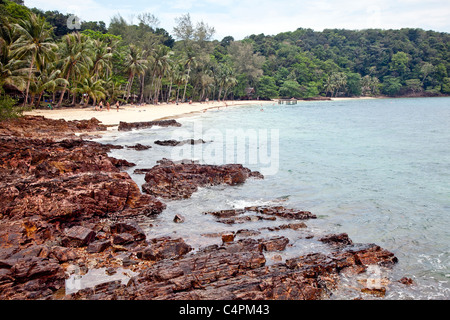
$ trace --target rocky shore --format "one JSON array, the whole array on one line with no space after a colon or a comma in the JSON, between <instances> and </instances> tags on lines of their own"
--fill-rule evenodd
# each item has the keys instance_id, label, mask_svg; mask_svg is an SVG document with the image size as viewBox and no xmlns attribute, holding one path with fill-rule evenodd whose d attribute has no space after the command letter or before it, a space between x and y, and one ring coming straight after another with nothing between
<instances>
[{"instance_id":1,"label":"rocky shore","mask_svg":"<svg viewBox=\"0 0 450 320\"><path fill-rule=\"evenodd\" d=\"M187 239L164 236L156 237L141 230L140 221L146 217L160 214L166 208L165 199L182 199L191 196L198 188L220 184L229 185L243 184L248 179L263 179L262 175L237 164L219 166L203 165L188 161L180 163L164 160L154 167L142 170L146 181L141 190L124 169L135 165L125 160L108 156L108 151L121 146L107 145L81 139L83 133L107 130L96 119L77 121L51 120L36 116L0 123L0 189L4 195L0 198L0 299L327 299L340 284L342 274L353 276L364 274L370 266L390 268L398 261L394 254L374 244L356 244L345 234L337 234L320 237L308 235L329 247L327 253L313 252L285 260L278 258L276 263L268 263L268 253L283 253L290 244L289 238L273 233L285 229L297 231L307 229L306 221L317 218L313 213L280 206L250 207L239 210L220 210L202 213L214 216L219 224L236 225L236 231L204 235L221 238L223 244L193 248ZM125 268L134 274L127 281L112 280L68 293L66 283L76 269L79 276L102 267L110 276ZM244 221L255 221L265 219L281 222L278 227L256 230L244 230L237 227ZM361 292L383 296L386 290L385 285L380 288L360 287ZM140 125L125 126L126 130L140 128ZM185 217L175 217L174 222L182 223ZM167 122L172 127L177 122Z\"/></svg>"}]
</instances>

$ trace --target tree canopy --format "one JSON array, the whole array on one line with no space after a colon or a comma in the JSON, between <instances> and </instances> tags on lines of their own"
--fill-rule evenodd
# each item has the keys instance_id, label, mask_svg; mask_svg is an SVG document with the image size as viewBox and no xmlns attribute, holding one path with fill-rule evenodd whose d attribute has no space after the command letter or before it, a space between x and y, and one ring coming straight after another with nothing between
<instances>
[{"instance_id":1,"label":"tree canopy","mask_svg":"<svg viewBox=\"0 0 450 320\"><path fill-rule=\"evenodd\" d=\"M73 15L25 7L21 1L0 0L0 96L13 98L22 103L37 106L50 102L56 105L95 104L101 100L145 103L197 100L247 99L252 98L270 99L280 97L309 98L319 96L370 96L382 94L391 96L412 95L437 95L450 94L450 34L409 28L394 30L369 29L362 30L326 29L320 32L303 28L274 35L250 35L243 40L237 41L230 35L219 41L214 39L215 28L202 21L193 21L189 13L177 17L175 27L170 32L160 27L160 20L151 13L141 13L131 22L118 15L112 17L108 26L102 21L80 21L77 31L68 27L68 21Z\"/></svg>"}]
</instances>

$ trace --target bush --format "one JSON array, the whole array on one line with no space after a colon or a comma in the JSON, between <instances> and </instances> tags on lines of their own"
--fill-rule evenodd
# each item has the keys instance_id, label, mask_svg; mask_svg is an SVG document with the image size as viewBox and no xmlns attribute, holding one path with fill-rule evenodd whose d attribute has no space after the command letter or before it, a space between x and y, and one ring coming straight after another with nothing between
<instances>
[{"instance_id":1,"label":"bush","mask_svg":"<svg viewBox=\"0 0 450 320\"><path fill-rule=\"evenodd\" d=\"M0 96L0 120L2 120L20 117L25 109L25 108L18 106L16 106L17 102L18 101L8 96Z\"/></svg>"}]
</instances>

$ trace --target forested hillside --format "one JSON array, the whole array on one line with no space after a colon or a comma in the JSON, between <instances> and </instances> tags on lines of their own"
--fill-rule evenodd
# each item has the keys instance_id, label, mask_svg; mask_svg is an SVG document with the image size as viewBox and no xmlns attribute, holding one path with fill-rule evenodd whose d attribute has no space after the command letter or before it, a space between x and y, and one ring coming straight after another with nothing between
<instances>
[{"instance_id":1,"label":"forested hillside","mask_svg":"<svg viewBox=\"0 0 450 320\"><path fill-rule=\"evenodd\" d=\"M151 13L141 13L131 22L118 15L111 18L109 25L101 21L77 21L73 15L24 7L22 1L0 0L0 93L3 106L15 104L38 106L52 104L56 106L69 105L91 105L103 101L113 103L117 101L143 103L153 103L208 99L212 100L286 97L307 98L322 96L374 96L381 95L398 96L437 95L450 94L450 34L416 29L386 30L371 29L358 31L346 30L325 30L320 32L302 28L274 35L250 35L243 40L235 41L231 35L219 41L214 39L215 28L201 21L192 21L189 13L178 17L173 31L160 28L160 20Z\"/></svg>"}]
</instances>

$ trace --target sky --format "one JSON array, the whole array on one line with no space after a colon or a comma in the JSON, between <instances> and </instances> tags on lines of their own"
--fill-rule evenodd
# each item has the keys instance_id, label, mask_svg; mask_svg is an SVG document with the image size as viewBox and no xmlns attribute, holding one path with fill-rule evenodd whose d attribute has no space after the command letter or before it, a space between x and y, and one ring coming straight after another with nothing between
<instances>
[{"instance_id":1,"label":"sky","mask_svg":"<svg viewBox=\"0 0 450 320\"><path fill-rule=\"evenodd\" d=\"M63 13L74 13L85 21L103 21L108 25L111 17L119 14L128 21L137 23L137 14L144 12L149 12L156 16L160 22L159 27L166 29L169 33L173 35L173 28L176 24L175 19L184 14L189 13L194 23L202 21L215 28L216 32L213 38L220 40L227 36L233 36L236 40L240 40L252 34L276 35L281 32L293 31L299 28L309 28L319 31L327 28L362 29L372 28L391 29L397 29L405 27L419 28L443 32L450 32L450 0L287 0L127 0L78 0L70 2L62 0L25 0L25 5L45 10L57 10Z\"/></svg>"}]
</instances>

